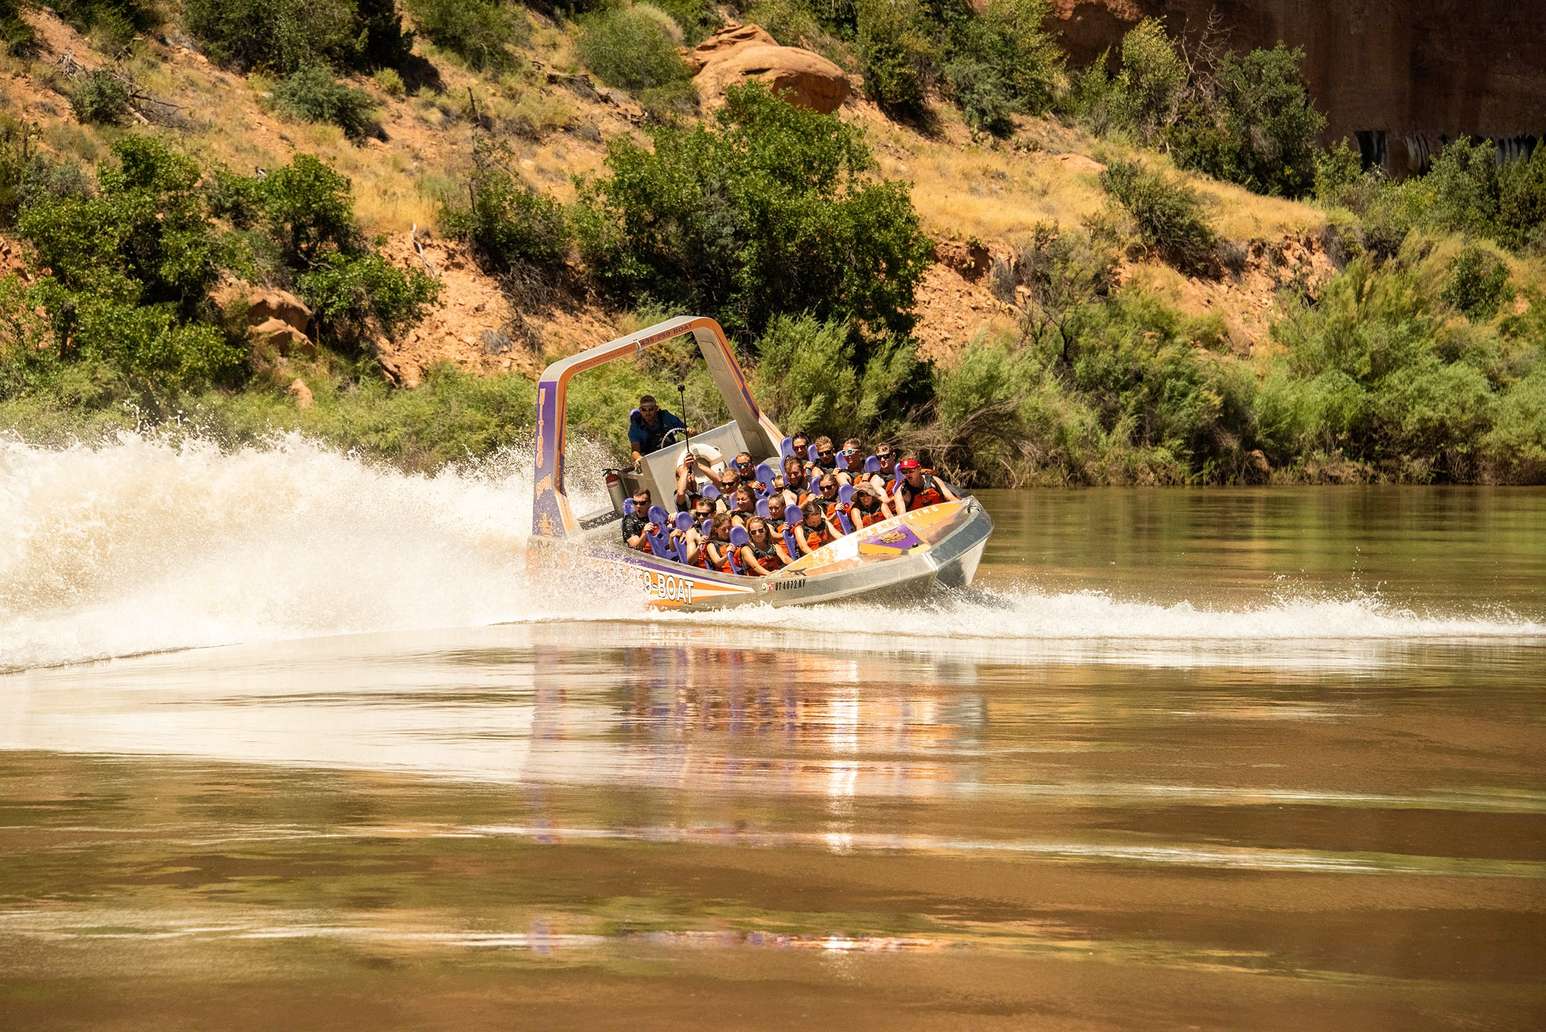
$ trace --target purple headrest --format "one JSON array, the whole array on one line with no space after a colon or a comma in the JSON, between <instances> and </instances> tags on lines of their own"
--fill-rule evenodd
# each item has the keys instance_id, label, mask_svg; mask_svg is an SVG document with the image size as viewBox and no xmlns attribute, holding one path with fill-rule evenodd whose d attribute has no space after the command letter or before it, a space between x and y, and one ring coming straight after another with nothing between
<instances>
[{"instance_id":1,"label":"purple headrest","mask_svg":"<svg viewBox=\"0 0 1546 1032\"><path fill-rule=\"evenodd\" d=\"M820 475L812 477L808 485L808 490L811 495L819 495L821 491L820 484Z\"/></svg>"},{"instance_id":2,"label":"purple headrest","mask_svg":"<svg viewBox=\"0 0 1546 1032\"><path fill-rule=\"evenodd\" d=\"M813 444L807 446L807 460L813 462L817 461L819 453L817 447Z\"/></svg>"},{"instance_id":3,"label":"purple headrest","mask_svg":"<svg viewBox=\"0 0 1546 1032\"><path fill-rule=\"evenodd\" d=\"M736 526L732 528L729 536L730 542L734 547L739 548L750 544L749 534L743 526Z\"/></svg>"},{"instance_id":4,"label":"purple headrest","mask_svg":"<svg viewBox=\"0 0 1546 1032\"><path fill-rule=\"evenodd\" d=\"M663 507L656 505L650 508L648 514L650 521L661 527L666 526L669 522L669 515Z\"/></svg>"},{"instance_id":5,"label":"purple headrest","mask_svg":"<svg viewBox=\"0 0 1546 1032\"><path fill-rule=\"evenodd\" d=\"M846 454L847 453L839 452L836 457L836 466L837 468L845 471L849 469L849 463Z\"/></svg>"},{"instance_id":6,"label":"purple headrest","mask_svg":"<svg viewBox=\"0 0 1546 1032\"><path fill-rule=\"evenodd\" d=\"M759 516L765 519L769 518L769 506L767 497L763 497L758 500L756 506L756 511Z\"/></svg>"},{"instance_id":7,"label":"purple headrest","mask_svg":"<svg viewBox=\"0 0 1546 1032\"><path fill-rule=\"evenodd\" d=\"M784 437L781 443L780 450L780 458L787 457L793 453L792 437Z\"/></svg>"},{"instance_id":8,"label":"purple headrest","mask_svg":"<svg viewBox=\"0 0 1546 1032\"><path fill-rule=\"evenodd\" d=\"M677 530L685 532L694 525L691 512L680 512L675 516L674 525Z\"/></svg>"},{"instance_id":9,"label":"purple headrest","mask_svg":"<svg viewBox=\"0 0 1546 1032\"><path fill-rule=\"evenodd\" d=\"M763 462L756 467L755 474L757 481L764 484L771 482L775 475L775 471L767 462Z\"/></svg>"},{"instance_id":10,"label":"purple headrest","mask_svg":"<svg viewBox=\"0 0 1546 1032\"><path fill-rule=\"evenodd\" d=\"M712 484L706 484L702 492L702 497L712 502L716 501L720 498L721 494L717 487Z\"/></svg>"},{"instance_id":11,"label":"purple headrest","mask_svg":"<svg viewBox=\"0 0 1546 1032\"><path fill-rule=\"evenodd\" d=\"M855 494L854 489L851 485L846 484L839 487L838 494L839 500L845 504L851 503Z\"/></svg>"},{"instance_id":12,"label":"purple headrest","mask_svg":"<svg viewBox=\"0 0 1546 1032\"><path fill-rule=\"evenodd\" d=\"M863 468L864 473L868 475L878 473L880 469L880 459L876 455L871 455L865 461Z\"/></svg>"},{"instance_id":13,"label":"purple headrest","mask_svg":"<svg viewBox=\"0 0 1546 1032\"><path fill-rule=\"evenodd\" d=\"M633 498L628 498L624 500L623 509L623 513L630 516L634 514L635 508L635 502Z\"/></svg>"}]
</instances>

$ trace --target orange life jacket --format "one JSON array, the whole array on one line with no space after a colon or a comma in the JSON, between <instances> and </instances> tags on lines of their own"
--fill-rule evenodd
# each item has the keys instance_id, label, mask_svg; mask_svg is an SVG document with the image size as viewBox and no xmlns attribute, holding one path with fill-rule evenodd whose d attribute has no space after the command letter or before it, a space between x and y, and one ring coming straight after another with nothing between
<instances>
[{"instance_id":1,"label":"orange life jacket","mask_svg":"<svg viewBox=\"0 0 1546 1032\"><path fill-rule=\"evenodd\" d=\"M872 511L867 511L854 504L850 511L850 519L857 515L860 527L868 527L887 518L883 509L878 506Z\"/></svg>"},{"instance_id":2,"label":"orange life jacket","mask_svg":"<svg viewBox=\"0 0 1546 1032\"><path fill-rule=\"evenodd\" d=\"M821 547L830 540L825 532L825 528L812 529L806 526L802 522L801 526L804 530L805 540L805 545L813 551Z\"/></svg>"},{"instance_id":3,"label":"orange life jacket","mask_svg":"<svg viewBox=\"0 0 1546 1032\"><path fill-rule=\"evenodd\" d=\"M769 546L766 552L759 550L754 546L750 546L753 555L761 566L770 573L777 571L785 565L776 547L770 538Z\"/></svg>"},{"instance_id":4,"label":"orange life jacket","mask_svg":"<svg viewBox=\"0 0 1546 1032\"><path fill-rule=\"evenodd\" d=\"M923 486L914 491L905 480L898 486L897 490L903 497L907 512L944 502L945 498L935 484L934 478L926 472L923 476Z\"/></svg>"}]
</instances>

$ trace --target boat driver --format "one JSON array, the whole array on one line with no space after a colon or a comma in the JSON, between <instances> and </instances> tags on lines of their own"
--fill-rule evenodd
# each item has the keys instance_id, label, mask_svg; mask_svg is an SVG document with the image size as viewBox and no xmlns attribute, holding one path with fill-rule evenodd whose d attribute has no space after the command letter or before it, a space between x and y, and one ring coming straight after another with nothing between
<instances>
[{"instance_id":1,"label":"boat driver","mask_svg":"<svg viewBox=\"0 0 1546 1032\"><path fill-rule=\"evenodd\" d=\"M675 429L687 430L683 420L674 414L661 408L654 396L646 394L640 397L639 406L630 413L628 433L634 463L637 467L642 457L659 449L667 433Z\"/></svg>"},{"instance_id":2,"label":"boat driver","mask_svg":"<svg viewBox=\"0 0 1546 1032\"><path fill-rule=\"evenodd\" d=\"M908 456L897 465L903 477L897 486L895 495L899 511L911 511L947 501L959 500L953 490L941 480L935 479L932 470L924 470L917 458Z\"/></svg>"}]
</instances>

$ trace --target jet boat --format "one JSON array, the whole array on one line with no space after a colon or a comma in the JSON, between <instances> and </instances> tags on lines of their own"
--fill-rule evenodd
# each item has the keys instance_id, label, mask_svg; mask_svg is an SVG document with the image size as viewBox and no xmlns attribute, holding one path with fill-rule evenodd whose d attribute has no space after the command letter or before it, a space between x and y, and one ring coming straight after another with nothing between
<instances>
[{"instance_id":1,"label":"jet boat","mask_svg":"<svg viewBox=\"0 0 1546 1032\"><path fill-rule=\"evenodd\" d=\"M675 560L664 547L660 556L627 548L619 524L640 487L650 488L651 498L669 502L675 495L676 472L690 449L700 458L749 452L754 461L776 464L789 443L773 420L758 406L721 326L711 318L681 315L553 363L544 371L537 388L532 557L539 562L598 564L639 585L642 601L652 607L677 610L704 610L759 603L783 607L852 598L871 600L965 586L972 581L993 525L979 501L967 496L913 510L840 537L770 576L748 576L703 569ZM577 514L565 484L570 471L565 451L568 390L575 377L613 361L627 360L686 334L693 338L730 417L728 421L663 445L629 470L594 471L605 480L607 501L596 511ZM672 514L657 507L655 518L673 519Z\"/></svg>"}]
</instances>

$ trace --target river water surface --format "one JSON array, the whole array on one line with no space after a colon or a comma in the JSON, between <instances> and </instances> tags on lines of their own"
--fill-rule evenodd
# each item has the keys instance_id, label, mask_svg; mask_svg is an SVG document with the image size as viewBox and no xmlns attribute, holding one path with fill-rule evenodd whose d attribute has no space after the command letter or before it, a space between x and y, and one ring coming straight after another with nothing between
<instances>
[{"instance_id":1,"label":"river water surface","mask_svg":"<svg viewBox=\"0 0 1546 1032\"><path fill-rule=\"evenodd\" d=\"M529 488L520 469L492 466L421 479L382 472L294 440L242 453L131 438L56 453L0 441L0 1028L562 1028L1533 1029L1546 1022L1546 492L1439 489L984 492L997 526L975 590L933 606L760 611L707 618L645 617L617 585L527 581L522 556Z\"/></svg>"}]
</instances>

